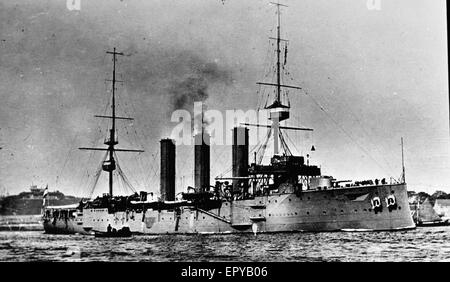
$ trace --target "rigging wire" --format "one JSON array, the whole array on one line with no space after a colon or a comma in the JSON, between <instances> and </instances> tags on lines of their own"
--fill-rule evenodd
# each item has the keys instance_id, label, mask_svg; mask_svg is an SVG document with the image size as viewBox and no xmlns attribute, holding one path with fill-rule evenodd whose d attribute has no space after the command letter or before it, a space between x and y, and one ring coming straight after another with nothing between
<instances>
[{"instance_id":1,"label":"rigging wire","mask_svg":"<svg viewBox=\"0 0 450 282\"><path fill-rule=\"evenodd\" d=\"M292 153L287 145L287 144L284 138L284 135L283 135L281 130L279 130L279 135L282 147L284 150L286 155L291 156L292 156Z\"/></svg>"},{"instance_id":2,"label":"rigging wire","mask_svg":"<svg viewBox=\"0 0 450 282\"><path fill-rule=\"evenodd\" d=\"M136 190L132 184L129 180L125 173L123 171L119 163L119 160L117 155L115 151L114 154L114 155L116 159L117 171L118 174L124 183L125 186L123 187L127 187L130 188L135 194L136 192Z\"/></svg>"},{"instance_id":3,"label":"rigging wire","mask_svg":"<svg viewBox=\"0 0 450 282\"><path fill-rule=\"evenodd\" d=\"M94 147L98 142L98 141L102 139L102 135L101 122L99 118L96 123L97 133L94 137L94 141L92 141L91 146ZM90 186L88 186L90 179L91 176L88 169L86 169L86 173L85 176L81 176L80 178L79 187L89 187L88 191L90 191ZM92 161L94 154L95 156L95 151L91 151L87 160L87 165L81 168L85 168L89 166L89 165ZM110 99L107 99L107 102L103 111L103 115L106 115L108 107L110 106ZM106 89L107 88L106 84L106 80L104 84L105 87L105 92L109 92Z\"/></svg>"},{"instance_id":4,"label":"rigging wire","mask_svg":"<svg viewBox=\"0 0 450 282\"><path fill-rule=\"evenodd\" d=\"M66 167L69 162L72 158L71 157L74 151L74 145L80 134L80 132L77 132L70 143L69 148L70 148L66 156L64 163L56 177L56 182L55 180L56 185L59 185L59 182L63 175ZM84 187L85 184L80 185L85 178L81 175L85 174L82 166L81 166L80 173L75 173L75 175L79 174L81 173L80 177L78 177L74 176L79 179L79 186L77 187ZM82 117L86 117L86 114L89 108L88 107L84 107L84 111L83 112ZM100 129L100 121L97 121L96 127ZM104 115L106 112L107 108L109 104L109 99L108 102L104 110ZM93 155L92 151L88 160L89 161L90 161ZM87 177L89 177L89 172L87 172ZM105 84L105 89L106 87L106 82ZM84 194L83 191L82 194ZM96 140L98 139L97 137Z\"/></svg>"},{"instance_id":5,"label":"rigging wire","mask_svg":"<svg viewBox=\"0 0 450 282\"><path fill-rule=\"evenodd\" d=\"M304 91L305 93L323 113L325 113L328 118L337 126L354 144L370 158L371 158L374 163L386 173L389 175L389 172L386 171L384 167L379 164L366 149L357 142L351 135L351 134L346 131L330 114L326 111L324 107L310 95L308 93L305 89Z\"/></svg>"},{"instance_id":6,"label":"rigging wire","mask_svg":"<svg viewBox=\"0 0 450 282\"><path fill-rule=\"evenodd\" d=\"M140 153L136 155L135 154L134 158L138 167L141 170L139 171L141 179L144 175L145 174L144 171L143 165L140 158L137 157L142 154ZM127 136L134 138L136 143L140 143L140 144L143 148L142 143L139 142L137 135L137 133L135 129L130 128L130 130L132 133L136 133L136 135L134 137L133 135L129 133L129 129L125 123L124 127L126 135ZM123 109L123 110L126 115L129 116L128 112L126 110L124 106ZM139 183L140 182L135 180L137 179L133 179L140 187ZM121 101L119 99L118 101L118 105L121 105ZM125 105L129 105L126 103L125 101Z\"/></svg>"},{"instance_id":7,"label":"rigging wire","mask_svg":"<svg viewBox=\"0 0 450 282\"><path fill-rule=\"evenodd\" d=\"M304 138L301 137L301 133L302 134L300 131L296 131L295 138L297 139L292 139L290 138L291 136L287 134L286 135L288 138L293 144L295 146L294 140L295 141L300 140L300 151L297 146L295 148L301 156L303 154L303 150L306 142L305 141L306 137ZM291 119L294 119L296 122L297 127L302 127L302 123L300 117L298 116L293 115L292 114ZM309 134L311 134L312 137L315 131L310 131ZM314 144L314 138L310 137L312 139L310 143ZM298 113L299 115L299 112L295 112Z\"/></svg>"},{"instance_id":8,"label":"rigging wire","mask_svg":"<svg viewBox=\"0 0 450 282\"><path fill-rule=\"evenodd\" d=\"M267 145L272 134L272 129L271 127L268 131L267 136L264 143L261 147L259 147L256 153L257 153L258 160L257 164L260 165L262 163Z\"/></svg>"},{"instance_id":9,"label":"rigging wire","mask_svg":"<svg viewBox=\"0 0 450 282\"><path fill-rule=\"evenodd\" d=\"M340 99L340 103L341 101L346 109L346 113L350 114L352 116L352 120L357 122L359 126L359 127L363 133L367 138L369 141L371 145L383 159L385 163L388 167L390 171L393 171L392 167L390 162L386 159L385 154L382 154L382 151L378 145L371 141L374 139L371 136L364 127L357 116L350 110L352 108L348 106L348 105L344 100ZM328 101L328 105L330 103L326 96L322 96L323 100Z\"/></svg>"},{"instance_id":10,"label":"rigging wire","mask_svg":"<svg viewBox=\"0 0 450 282\"><path fill-rule=\"evenodd\" d=\"M274 55L274 54L271 49L272 48L267 48L267 49L264 61L263 62L263 66L269 65L271 67ZM258 100L257 105L257 109L260 110L264 100L264 95L258 95L262 92L260 91L265 89L260 85L259 84L257 91ZM267 71L267 72L263 74L263 78L267 78L270 73L271 75L272 71L269 66L269 68L263 68L268 70ZM273 46L270 39L268 39L268 43ZM272 29L271 32L273 31Z\"/></svg>"},{"instance_id":11,"label":"rigging wire","mask_svg":"<svg viewBox=\"0 0 450 282\"><path fill-rule=\"evenodd\" d=\"M59 181L60 177L62 174L69 160L71 155L74 150L73 151L74 144L79 134L78 132L73 138L71 144L70 142L69 148L70 148L66 156L65 160L61 169L58 174L57 174L55 183L57 187L59 185Z\"/></svg>"},{"instance_id":12,"label":"rigging wire","mask_svg":"<svg viewBox=\"0 0 450 282\"><path fill-rule=\"evenodd\" d=\"M114 183L116 184L115 189L115 193L116 195L120 195L122 193L126 195L128 192L125 186L124 186L122 178L119 175L118 171L116 170L114 171L113 172L113 179L115 179Z\"/></svg>"},{"instance_id":13,"label":"rigging wire","mask_svg":"<svg viewBox=\"0 0 450 282\"><path fill-rule=\"evenodd\" d=\"M223 176L232 171L232 166L228 166L226 170L219 174L218 175L219 178L223 177Z\"/></svg>"},{"instance_id":14,"label":"rigging wire","mask_svg":"<svg viewBox=\"0 0 450 282\"><path fill-rule=\"evenodd\" d=\"M89 190L88 198L92 198L94 192L98 182L100 176L102 172L102 168L103 162L107 159L108 155L108 152L105 152L104 156L102 159L102 160L96 169L96 172L95 172L92 184L90 186L88 192Z\"/></svg>"},{"instance_id":15,"label":"rigging wire","mask_svg":"<svg viewBox=\"0 0 450 282\"><path fill-rule=\"evenodd\" d=\"M294 147L294 148L297 152L297 153L301 155L301 153L298 149L293 141L290 137L289 134L285 134L284 136L291 142Z\"/></svg>"},{"instance_id":16,"label":"rigging wire","mask_svg":"<svg viewBox=\"0 0 450 282\"><path fill-rule=\"evenodd\" d=\"M158 171L159 170L155 169L153 165L151 165L148 173L146 179L146 183L150 184L155 183L154 178L157 175ZM156 163L155 160L158 155L158 151L157 151L151 155L154 158L151 161L152 164L157 164ZM153 175L152 177L152 173L153 171Z\"/></svg>"},{"instance_id":17,"label":"rigging wire","mask_svg":"<svg viewBox=\"0 0 450 282\"><path fill-rule=\"evenodd\" d=\"M140 158L140 163L142 171L142 175L144 182L145 187L146 185L150 186L150 185L149 181L148 183L149 177L145 177L146 173L145 172L145 165L143 165L144 160ZM154 165L156 165L155 159L155 155L154 154L150 155L152 156L148 155L149 165L150 163L150 169L156 173L155 170ZM131 102L130 101L129 105L131 105L131 110L134 114L135 115L138 113L134 104L134 100L130 98ZM135 139L139 145L143 148L144 148L144 144L141 142L136 130L134 128L135 138ZM142 134L146 140L151 140L148 136L145 131L142 131ZM128 103L124 103L128 106ZM152 160L151 156L152 157L154 158ZM126 109L124 109L125 111L126 113ZM146 154L144 154L145 158Z\"/></svg>"},{"instance_id":18,"label":"rigging wire","mask_svg":"<svg viewBox=\"0 0 450 282\"><path fill-rule=\"evenodd\" d=\"M157 175L159 171L157 168L155 170L154 166L151 166L151 170L152 170L151 172L150 170L148 176L150 177L152 171L153 171L153 174L150 179L149 183L156 183L155 177L156 179L157 177ZM156 163L155 161L156 159L159 155L159 151L157 151L156 154L152 154L153 158L152 164L153 163L157 164Z\"/></svg>"}]
</instances>

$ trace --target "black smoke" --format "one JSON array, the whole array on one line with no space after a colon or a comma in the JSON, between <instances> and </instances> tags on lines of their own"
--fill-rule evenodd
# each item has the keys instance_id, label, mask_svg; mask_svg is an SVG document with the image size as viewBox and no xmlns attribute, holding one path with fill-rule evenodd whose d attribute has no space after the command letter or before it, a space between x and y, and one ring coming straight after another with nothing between
<instances>
[{"instance_id":1,"label":"black smoke","mask_svg":"<svg viewBox=\"0 0 450 282\"><path fill-rule=\"evenodd\" d=\"M181 79L175 80L169 89L173 110L182 109L192 110L193 108L194 102L205 102L209 96L208 89L210 84L215 83L222 83L227 84L231 83L232 78L231 76L231 72L223 69L215 63L205 63L197 58L193 57L193 59L190 71L187 76Z\"/></svg>"}]
</instances>

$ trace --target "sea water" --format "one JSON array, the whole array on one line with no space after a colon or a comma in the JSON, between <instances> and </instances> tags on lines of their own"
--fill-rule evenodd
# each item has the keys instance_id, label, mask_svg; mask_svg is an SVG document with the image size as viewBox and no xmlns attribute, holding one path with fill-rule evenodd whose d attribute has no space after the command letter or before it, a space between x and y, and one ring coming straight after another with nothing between
<instances>
[{"instance_id":1,"label":"sea water","mask_svg":"<svg viewBox=\"0 0 450 282\"><path fill-rule=\"evenodd\" d=\"M450 261L450 226L442 227L425 227L407 231L385 232L340 232L306 233L249 234L209 235L137 235L130 238L96 238L92 236L74 235L52 235L34 231L22 232L0 232L0 261L256 261L298 261L302 262L321 261Z\"/></svg>"}]
</instances>

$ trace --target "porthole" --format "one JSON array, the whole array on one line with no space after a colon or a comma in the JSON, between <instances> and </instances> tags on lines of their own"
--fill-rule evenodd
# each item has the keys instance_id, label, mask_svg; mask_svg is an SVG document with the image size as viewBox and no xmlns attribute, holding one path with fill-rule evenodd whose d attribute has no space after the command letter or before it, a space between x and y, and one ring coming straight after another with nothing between
<instances>
[{"instance_id":1,"label":"porthole","mask_svg":"<svg viewBox=\"0 0 450 282\"><path fill-rule=\"evenodd\" d=\"M275 203L277 203L277 200L275 200Z\"/></svg>"},{"instance_id":2,"label":"porthole","mask_svg":"<svg viewBox=\"0 0 450 282\"><path fill-rule=\"evenodd\" d=\"M288 200L291 201L291 199Z\"/></svg>"},{"instance_id":3,"label":"porthole","mask_svg":"<svg viewBox=\"0 0 450 282\"><path fill-rule=\"evenodd\" d=\"M343 211L345 210L341 210L341 213L345 212Z\"/></svg>"},{"instance_id":4,"label":"porthole","mask_svg":"<svg viewBox=\"0 0 450 282\"><path fill-rule=\"evenodd\" d=\"M309 200L310 200L310 197L306 198Z\"/></svg>"},{"instance_id":5,"label":"porthole","mask_svg":"<svg viewBox=\"0 0 450 282\"><path fill-rule=\"evenodd\" d=\"M398 209L401 210L401 206L398 206Z\"/></svg>"},{"instance_id":6,"label":"porthole","mask_svg":"<svg viewBox=\"0 0 450 282\"><path fill-rule=\"evenodd\" d=\"M356 212L357 212L357 209L353 210Z\"/></svg>"},{"instance_id":7,"label":"porthole","mask_svg":"<svg viewBox=\"0 0 450 282\"><path fill-rule=\"evenodd\" d=\"M296 213L295 211L295 215L298 215L297 211Z\"/></svg>"},{"instance_id":8,"label":"porthole","mask_svg":"<svg viewBox=\"0 0 450 282\"><path fill-rule=\"evenodd\" d=\"M308 215L311 213L307 212L307 216Z\"/></svg>"},{"instance_id":9,"label":"porthole","mask_svg":"<svg viewBox=\"0 0 450 282\"><path fill-rule=\"evenodd\" d=\"M326 214L326 211L323 211L323 214Z\"/></svg>"}]
</instances>

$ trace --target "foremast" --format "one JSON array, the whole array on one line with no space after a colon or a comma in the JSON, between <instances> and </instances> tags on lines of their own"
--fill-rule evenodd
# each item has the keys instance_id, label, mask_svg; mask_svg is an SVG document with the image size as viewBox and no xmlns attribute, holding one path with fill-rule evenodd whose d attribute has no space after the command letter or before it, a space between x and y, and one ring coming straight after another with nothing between
<instances>
[{"instance_id":1,"label":"foremast","mask_svg":"<svg viewBox=\"0 0 450 282\"><path fill-rule=\"evenodd\" d=\"M109 180L109 196L113 198L113 185L114 187L113 173L116 169L116 161L114 157L116 151L125 152L144 152L143 150L125 149L116 149L114 145L118 145L118 138L116 138L116 120L134 120L133 118L125 117L116 117L116 92L115 94L116 87L116 82L123 82L116 79L116 67L117 55L121 56L125 55L121 52L117 52L115 47L112 51L106 51L106 53L113 56L113 63L112 80L106 80L112 82L112 89L111 116L94 115L95 117L102 118L106 118L111 119L111 128L109 132L109 137L105 140L104 144L109 146L106 148L89 148L83 147L78 149L83 150L107 151L108 156L108 160L104 161L102 165L102 170L108 172Z\"/></svg>"},{"instance_id":2,"label":"foremast","mask_svg":"<svg viewBox=\"0 0 450 282\"><path fill-rule=\"evenodd\" d=\"M113 172L116 168L116 165L114 157L114 153L115 145L118 144L118 140L115 139L116 125L115 101L115 94L116 72L116 56L118 55L123 56L124 54L120 52L116 52L116 47L112 52L108 51L105 53L113 55L113 62L112 85L112 104L111 108L112 112L112 125L110 131L110 135L109 140L105 140L104 144L108 146L109 159L109 163L103 165L103 170L108 172L109 176L109 195L113 197Z\"/></svg>"},{"instance_id":3,"label":"foremast","mask_svg":"<svg viewBox=\"0 0 450 282\"><path fill-rule=\"evenodd\" d=\"M281 189L284 191L296 192L301 191L303 185L307 185L309 177L321 176L320 168L314 165L310 165L308 160L306 164L303 156L295 156L289 148L281 130L289 130L314 131L310 128L296 127L280 125L280 122L290 119L290 105L288 96L284 89L290 89L299 90L303 88L284 84L282 70L287 63L287 44L288 40L281 37L281 8L287 6L278 2L270 2L276 6L277 16L277 20L276 37L269 37L270 40L276 40L276 63L275 67L276 71L276 81L260 82L256 84L275 88L275 96L265 105L264 109L269 111L269 115L270 125L242 123L241 124L247 126L266 127L270 128L266 138L256 150L255 155L255 162L251 164L248 171L248 175L252 182L254 189L265 194L270 190ZM262 162L268 142L273 137L273 154L268 165ZM282 65L282 52L281 43L286 42L285 49L284 62ZM256 155L260 153L258 161Z\"/></svg>"},{"instance_id":4,"label":"foremast","mask_svg":"<svg viewBox=\"0 0 450 282\"><path fill-rule=\"evenodd\" d=\"M289 119L290 115L289 111L290 107L289 103L286 105L284 105L281 98L282 88L301 89L300 87L296 86L286 85L282 84L281 77L281 41L288 42L288 40L281 38L281 12L280 7L289 7L286 5L282 4L278 2L269 2L277 7L277 30L276 37L269 37L269 39L276 41L276 51L277 55L276 70L276 83L258 82L257 84L269 86L276 87L276 94L273 103L265 108L270 111L269 119L272 121L271 128L274 138L274 155L279 155L279 142L280 138L282 138L280 130L280 122ZM293 130L306 130L310 131L312 129L306 129L296 128Z\"/></svg>"}]
</instances>

